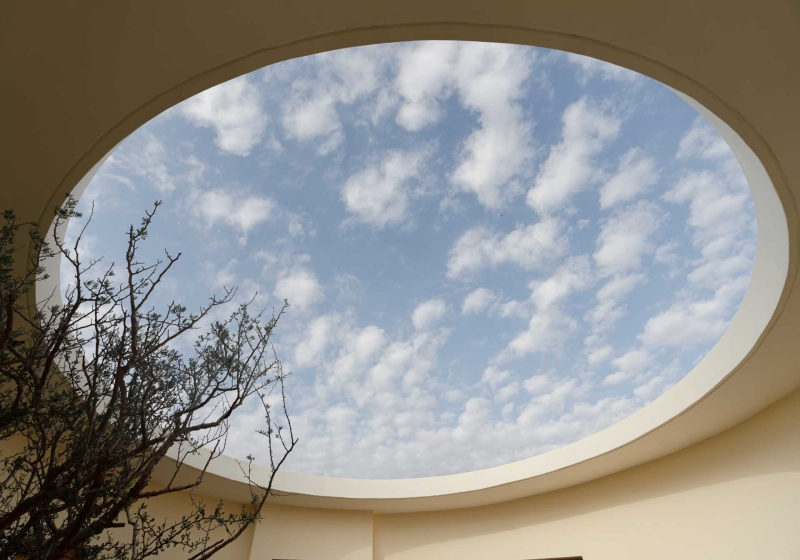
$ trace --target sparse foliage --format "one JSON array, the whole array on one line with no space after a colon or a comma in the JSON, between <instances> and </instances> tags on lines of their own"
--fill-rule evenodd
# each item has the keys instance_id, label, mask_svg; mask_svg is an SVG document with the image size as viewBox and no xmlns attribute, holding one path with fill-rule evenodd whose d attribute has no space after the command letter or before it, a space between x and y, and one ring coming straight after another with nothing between
<instances>
[{"instance_id":1,"label":"sparse foliage","mask_svg":"<svg viewBox=\"0 0 800 560\"><path fill-rule=\"evenodd\" d=\"M212 321L222 305L231 304L236 289L227 289L222 297L214 297L194 314L174 301L159 312L153 305L154 293L180 256L165 252L165 259L146 264L137 256L159 206L158 201L137 226L127 232L127 248L119 280L114 274L117 267L99 260L82 261L80 248L83 230L69 246L57 234L48 245L34 224L20 223L13 212L5 211L0 236L0 558L57 559L146 558L176 546L194 560L207 559L237 538L260 514L276 474L296 443L286 408L283 371L270 340L288 302L266 319L251 310L252 302L240 304L226 320ZM261 400L265 416L263 430L270 467L267 478L256 481L252 475L252 458L240 466L250 488L250 502L233 509L221 503L207 504L193 494L210 463L223 452L231 415L251 397ZM74 277L59 304L56 293L38 304L33 301L33 287L45 274L40 259L59 255ZM188 492L190 508L180 519L160 519L149 514L148 501L174 492ZM15 275L16 237L22 229L29 229L29 259L23 275ZM56 233L70 218L81 217L71 196L56 212ZM158 463L174 469L170 482L159 487L150 483ZM191 454L205 458L198 475L186 481L184 463ZM183 353L178 350L182 335L205 326Z\"/></svg>"}]
</instances>

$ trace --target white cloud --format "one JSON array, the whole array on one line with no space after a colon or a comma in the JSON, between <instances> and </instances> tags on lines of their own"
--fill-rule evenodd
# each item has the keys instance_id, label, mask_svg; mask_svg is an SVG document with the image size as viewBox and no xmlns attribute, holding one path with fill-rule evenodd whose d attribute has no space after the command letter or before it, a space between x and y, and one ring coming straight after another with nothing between
<instances>
[{"instance_id":1,"label":"white cloud","mask_svg":"<svg viewBox=\"0 0 800 560\"><path fill-rule=\"evenodd\" d=\"M336 315L324 315L316 318L309 322L306 335L294 348L294 363L298 367L303 367L319 363L325 350L334 339L338 331L340 320Z\"/></svg>"},{"instance_id":2,"label":"white cloud","mask_svg":"<svg viewBox=\"0 0 800 560\"><path fill-rule=\"evenodd\" d=\"M550 386L550 380L547 375L537 374L539 375L534 375L524 381L523 386L526 391L532 394L538 394L542 392Z\"/></svg>"},{"instance_id":3,"label":"white cloud","mask_svg":"<svg viewBox=\"0 0 800 560\"><path fill-rule=\"evenodd\" d=\"M468 109L478 112L481 128L473 132L465 141L460 162L451 176L452 182L464 191L475 194L479 202L487 208L496 209L503 206L523 191L519 181L533 153L530 137L533 123L525 118L517 101L521 96L523 84L530 74L530 60L524 51L517 46L474 43L467 43L462 45L456 65L456 82L463 105Z\"/></svg>"},{"instance_id":4,"label":"white cloud","mask_svg":"<svg viewBox=\"0 0 800 560\"><path fill-rule=\"evenodd\" d=\"M664 392L666 383L666 380L661 375L656 375L647 381L641 384L634 389L634 395L641 400L648 401L654 397Z\"/></svg>"},{"instance_id":5,"label":"white cloud","mask_svg":"<svg viewBox=\"0 0 800 560\"><path fill-rule=\"evenodd\" d=\"M335 107L335 99L327 96L320 96L292 106L285 111L282 122L285 131L288 138L303 140L308 140L327 135L327 142L322 144L319 151L326 153L338 146L343 141L343 134Z\"/></svg>"},{"instance_id":6,"label":"white cloud","mask_svg":"<svg viewBox=\"0 0 800 560\"><path fill-rule=\"evenodd\" d=\"M284 214L287 224L287 230L290 237L300 239L307 237L314 237L316 234L316 230L313 224L312 220L303 215L291 212L288 212Z\"/></svg>"},{"instance_id":7,"label":"white cloud","mask_svg":"<svg viewBox=\"0 0 800 560\"><path fill-rule=\"evenodd\" d=\"M526 300L521 300L511 299L504 301L501 293L488 290L484 288L478 288L466 296L462 304L462 315L476 314L485 312L491 316L498 316L502 318L513 318L528 319L534 307L533 303L530 299Z\"/></svg>"},{"instance_id":8,"label":"white cloud","mask_svg":"<svg viewBox=\"0 0 800 560\"><path fill-rule=\"evenodd\" d=\"M168 149L159 137L145 129L139 133L126 139L120 148L113 153L99 171L96 181L109 180L135 190L139 180L143 181L145 185L163 194L171 193L181 186L193 186L203 177L207 170L207 165L193 155L183 156L177 148ZM100 199L105 203L105 197L101 195ZM107 192L104 188L100 193Z\"/></svg>"},{"instance_id":9,"label":"white cloud","mask_svg":"<svg viewBox=\"0 0 800 560\"><path fill-rule=\"evenodd\" d=\"M577 66L577 71L576 75L578 82L584 85L591 79L596 76L600 77L605 81L616 81L631 84L641 79L641 76L635 72L619 66L586 56L570 53L566 53L567 61Z\"/></svg>"},{"instance_id":10,"label":"white cloud","mask_svg":"<svg viewBox=\"0 0 800 560\"><path fill-rule=\"evenodd\" d=\"M558 439L571 436L559 432L565 428L561 420L567 420L569 415L564 415L558 420L542 421L548 416L559 418L558 412L563 412L569 401L577 400L585 393L586 387L574 379L563 379L561 380L550 380L546 391L539 392L522 411L517 419L517 425L524 430L533 430L538 431L538 435L546 440Z\"/></svg>"},{"instance_id":11,"label":"white cloud","mask_svg":"<svg viewBox=\"0 0 800 560\"><path fill-rule=\"evenodd\" d=\"M402 50L398 55L398 69L395 81L395 87L402 100L396 116L396 122L408 131L417 131L437 121L440 115L439 101L451 93L453 65L458 49L458 43L446 41L425 41Z\"/></svg>"},{"instance_id":12,"label":"white cloud","mask_svg":"<svg viewBox=\"0 0 800 560\"><path fill-rule=\"evenodd\" d=\"M517 46L499 44L432 41L397 48L351 49L320 55L302 67L316 76L315 80L296 78L292 81L292 96L284 105L282 123L287 137L305 141L316 139L320 141L318 152L327 153L341 145L344 135L337 109L337 105L364 102L373 95L373 123L394 104L399 103L396 115L396 123L411 131L417 131L438 120L440 101L455 94L464 108L477 114L480 125L466 140L450 180L459 189L476 195L482 205L496 210L523 191L519 181L526 175L533 152L531 137L532 122L526 118L518 102L530 73L533 56L530 51ZM389 84L386 71L395 61L397 69L395 80Z\"/></svg>"},{"instance_id":13,"label":"white cloud","mask_svg":"<svg viewBox=\"0 0 800 560\"><path fill-rule=\"evenodd\" d=\"M671 241L658 246L653 253L653 260L657 263L671 265L675 265L679 258L676 250L678 247L678 243L674 241Z\"/></svg>"},{"instance_id":14,"label":"white cloud","mask_svg":"<svg viewBox=\"0 0 800 560\"><path fill-rule=\"evenodd\" d=\"M381 350L386 346L387 338L384 330L374 325L368 325L367 327L349 332L344 338L344 344L334 362L328 382L345 382L355 377L364 368L376 360Z\"/></svg>"},{"instance_id":15,"label":"white cloud","mask_svg":"<svg viewBox=\"0 0 800 560\"><path fill-rule=\"evenodd\" d=\"M418 331L410 340L399 340L388 344L374 367L370 369L368 378L370 383L384 389L392 385L398 385L406 391L411 390L427 379L427 376L437 364L437 351L447 338L447 333L441 333L437 335Z\"/></svg>"},{"instance_id":16,"label":"white cloud","mask_svg":"<svg viewBox=\"0 0 800 560\"><path fill-rule=\"evenodd\" d=\"M518 227L506 235L495 233L485 227L480 226L470 229L461 236L450 250L447 266L447 276L451 278L463 277L476 272L486 267L492 267L504 264L514 264L528 270L538 268L564 253L567 247L566 237L562 233L562 225L557 219L545 218L532 225Z\"/></svg>"},{"instance_id":17,"label":"white cloud","mask_svg":"<svg viewBox=\"0 0 800 560\"><path fill-rule=\"evenodd\" d=\"M748 276L753 266L752 256L739 254L734 254L724 258L713 259L698 266L688 274L687 278L690 283L710 288L712 288L722 285L725 281L740 275Z\"/></svg>"},{"instance_id":18,"label":"white cloud","mask_svg":"<svg viewBox=\"0 0 800 560\"><path fill-rule=\"evenodd\" d=\"M168 170L166 161L167 153L164 145L157 137L151 134L146 134L141 149L137 152L126 154L125 152L113 154L110 159L112 165L116 164L125 169L133 171L138 175L147 179L149 184L160 192L165 193L175 190L176 182Z\"/></svg>"},{"instance_id":19,"label":"white cloud","mask_svg":"<svg viewBox=\"0 0 800 560\"><path fill-rule=\"evenodd\" d=\"M600 288L597 293L597 299L601 301L608 300L618 300L627 295L630 291L641 283L645 278L644 274L634 273L625 275L615 276Z\"/></svg>"},{"instance_id":20,"label":"white cloud","mask_svg":"<svg viewBox=\"0 0 800 560\"><path fill-rule=\"evenodd\" d=\"M492 389L496 389L499 386L512 378L513 376L512 372L508 370L502 370L493 365L485 369L482 375L481 381L489 385Z\"/></svg>"},{"instance_id":21,"label":"white cloud","mask_svg":"<svg viewBox=\"0 0 800 560\"><path fill-rule=\"evenodd\" d=\"M439 102L455 93L463 107L477 114L480 127L465 140L458 162L450 178L451 182L462 191L474 194L482 205L493 210L502 207L521 192L520 181L533 154L531 139L532 121L526 119L518 102L531 71L532 55L518 46L483 43L459 43L434 41L417 44L399 52L396 90L401 100L396 119L397 123L413 132L438 121L440 114Z\"/></svg>"},{"instance_id":22,"label":"white cloud","mask_svg":"<svg viewBox=\"0 0 800 560\"><path fill-rule=\"evenodd\" d=\"M682 176L672 189L663 196L664 200L676 204L688 204L689 214L687 225L692 235L692 243L701 255L687 275L688 285L677 300L647 321L639 338L646 346L659 347L687 348L711 343L718 339L726 329L735 308L749 283L755 249L752 238L754 222L752 203L740 170L729 151L706 122L698 118L682 140L678 158L694 157L712 160L718 165L716 170L691 171ZM649 392L645 387L642 394Z\"/></svg>"},{"instance_id":23,"label":"white cloud","mask_svg":"<svg viewBox=\"0 0 800 560\"><path fill-rule=\"evenodd\" d=\"M616 137L620 127L620 121L584 97L568 106L562 117L563 126L561 142L552 146L548 157L539 170L534 185L527 193L527 203L541 214L548 214L560 209L568 203L571 197L595 179L597 173L594 162L595 156L601 152L608 141Z\"/></svg>"},{"instance_id":24,"label":"white cloud","mask_svg":"<svg viewBox=\"0 0 800 560\"><path fill-rule=\"evenodd\" d=\"M560 303L575 291L585 289L591 281L591 268L587 257L583 256L572 257L566 264L558 268L554 274L545 280L531 282L531 299L540 311L548 310Z\"/></svg>"},{"instance_id":25,"label":"white cloud","mask_svg":"<svg viewBox=\"0 0 800 560\"><path fill-rule=\"evenodd\" d=\"M731 250L736 242L746 233L753 218L750 211L751 200L745 189L738 188L725 181L719 174L709 171L699 171L685 174L671 190L664 195L664 200L675 203L688 203L690 214L687 223L694 231L693 242L702 252L705 258L717 257Z\"/></svg>"},{"instance_id":26,"label":"white cloud","mask_svg":"<svg viewBox=\"0 0 800 560\"><path fill-rule=\"evenodd\" d=\"M462 315L474 314L481 313L487 310L491 310L498 305L502 298L499 294L483 287L479 287L471 292L464 298L461 311Z\"/></svg>"},{"instance_id":27,"label":"white cloud","mask_svg":"<svg viewBox=\"0 0 800 560\"><path fill-rule=\"evenodd\" d=\"M692 126L682 138L680 142L678 151L676 155L677 159L709 159L714 160L732 156L730 148L727 144L711 125L699 115L694 121Z\"/></svg>"},{"instance_id":28,"label":"white cloud","mask_svg":"<svg viewBox=\"0 0 800 560\"><path fill-rule=\"evenodd\" d=\"M532 307L532 302L528 301L522 301L511 299L500 304L497 308L497 312L500 317L507 318L528 318L530 315Z\"/></svg>"},{"instance_id":29,"label":"white cloud","mask_svg":"<svg viewBox=\"0 0 800 560\"><path fill-rule=\"evenodd\" d=\"M380 163L369 167L353 175L346 180L341 189L341 197L348 212L353 214L353 218L377 228L381 228L406 222L409 217L409 201L423 193L418 185L423 163L426 156L424 152L408 152L392 151L385 155Z\"/></svg>"},{"instance_id":30,"label":"white cloud","mask_svg":"<svg viewBox=\"0 0 800 560\"><path fill-rule=\"evenodd\" d=\"M180 114L197 126L214 128L215 134L215 143L220 150L241 156L249 155L254 146L259 143L264 133L268 119L261 106L261 97L258 87L245 77L239 77L209 89L187 100L179 106Z\"/></svg>"},{"instance_id":31,"label":"white cloud","mask_svg":"<svg viewBox=\"0 0 800 560\"><path fill-rule=\"evenodd\" d=\"M729 323L732 303L739 299L749 283L749 276L741 276L727 282L715 291L713 297L706 299L699 298L675 303L671 307L648 320L642 333L639 337L644 344L651 346L682 347L690 347L715 341L721 336Z\"/></svg>"},{"instance_id":32,"label":"white cloud","mask_svg":"<svg viewBox=\"0 0 800 560\"><path fill-rule=\"evenodd\" d=\"M349 314L332 313L315 317L309 322L301 338L294 346L294 365L298 367L315 366L324 374L316 380L319 385L315 393L325 395L328 390L324 387L334 387L339 391L348 383L353 382L359 375L363 376L366 369L375 363L388 340L384 330L374 325L369 325L363 328L356 328L353 324L353 317Z\"/></svg>"},{"instance_id":33,"label":"white cloud","mask_svg":"<svg viewBox=\"0 0 800 560\"><path fill-rule=\"evenodd\" d=\"M432 299L422 303L416 307L412 314L412 320L414 327L418 330L424 330L428 329L440 321L446 313L447 307L445 301L441 299Z\"/></svg>"},{"instance_id":34,"label":"white cloud","mask_svg":"<svg viewBox=\"0 0 800 560\"><path fill-rule=\"evenodd\" d=\"M567 317L560 314L544 312L537 312L530 320L526 329L515 336L509 343L506 349L497 358L503 361L524 356L533 353L538 353L556 351L564 341L570 330L574 329L575 323Z\"/></svg>"},{"instance_id":35,"label":"white cloud","mask_svg":"<svg viewBox=\"0 0 800 560\"><path fill-rule=\"evenodd\" d=\"M192 215L203 222L206 227L212 227L219 223L235 227L246 233L255 226L270 219L276 208L275 202L267 197L221 189L202 190L193 189L187 194L186 202Z\"/></svg>"},{"instance_id":36,"label":"white cloud","mask_svg":"<svg viewBox=\"0 0 800 560\"><path fill-rule=\"evenodd\" d=\"M378 89L383 82L384 67L389 61L385 48L368 49L347 49L326 53L301 61L298 67L301 71L292 82L292 95L283 105L282 124L287 138L303 141L318 141L317 151L321 154L327 154L340 146L345 138L337 107L341 104L351 104L363 100Z\"/></svg>"},{"instance_id":37,"label":"white cloud","mask_svg":"<svg viewBox=\"0 0 800 560\"><path fill-rule=\"evenodd\" d=\"M682 176L671 190L664 195L662 199L675 204L688 204L689 214L687 225L692 234L692 243L701 255L694 268L688 273L687 280L696 288L716 289L730 282L739 282L742 277L749 278L755 251L755 244L752 238L755 231L755 216L747 184L740 169L729 150L725 155L721 149L706 157L714 159L717 165L717 170L691 171ZM699 130L706 139L705 144L713 144L715 137L707 122L696 120L683 140L690 139L697 136Z\"/></svg>"},{"instance_id":38,"label":"white cloud","mask_svg":"<svg viewBox=\"0 0 800 560\"><path fill-rule=\"evenodd\" d=\"M622 209L603 222L596 242L597 248L593 256L596 263L602 274L606 276L641 268L642 264L642 257L653 250L650 238L657 231L662 220L663 213L653 202L641 201L633 205Z\"/></svg>"},{"instance_id":39,"label":"white cloud","mask_svg":"<svg viewBox=\"0 0 800 560\"><path fill-rule=\"evenodd\" d=\"M374 326L359 330L345 325L328 348L326 356L354 356L350 368L328 358L329 364L321 371L312 389L301 392L305 403L301 413L292 416L300 439L306 443L290 460L289 468L294 471L323 473L333 476L416 476L469 470L475 465L494 465L526 457L583 437L627 416L637 407L637 401L622 397L588 398L590 386L575 379L536 374L521 382L512 371L491 366L483 371L481 383L463 390L452 389L448 384L437 389L435 349L439 343L428 335L418 334L407 340L393 339ZM656 383L644 382L638 386L637 399L652 394ZM454 405L452 410L439 413L434 393ZM477 444L465 448L466 441ZM637 364L628 363L628 370Z\"/></svg>"},{"instance_id":40,"label":"white cloud","mask_svg":"<svg viewBox=\"0 0 800 560\"><path fill-rule=\"evenodd\" d=\"M588 354L587 359L590 365L595 366L604 362L608 360L613 352L613 348L608 345L598 348L593 350Z\"/></svg>"},{"instance_id":41,"label":"white cloud","mask_svg":"<svg viewBox=\"0 0 800 560\"><path fill-rule=\"evenodd\" d=\"M213 262L207 261L203 263L203 275L212 289L217 289L225 287L230 288L236 283L236 271L243 268L237 259L230 259L223 267L215 266Z\"/></svg>"},{"instance_id":42,"label":"white cloud","mask_svg":"<svg viewBox=\"0 0 800 560\"><path fill-rule=\"evenodd\" d=\"M310 254L283 251L275 252L263 249L259 249L253 253L254 260L258 262L263 263L261 272L262 276L274 279L281 275L286 273L290 269L306 266L311 260Z\"/></svg>"},{"instance_id":43,"label":"white cloud","mask_svg":"<svg viewBox=\"0 0 800 560\"><path fill-rule=\"evenodd\" d=\"M615 423L627 417L640 407L640 403L633 399L626 397L613 396L600 399L593 402L579 402L574 405L570 413L564 416L579 423L583 430L598 431Z\"/></svg>"},{"instance_id":44,"label":"white cloud","mask_svg":"<svg viewBox=\"0 0 800 560\"><path fill-rule=\"evenodd\" d=\"M536 313L531 317L526 330L518 333L498 356L501 361L521 357L531 353L557 351L576 326L576 320L561 311L559 304L566 300L572 293L585 289L591 281L591 271L588 259L585 255L572 258L558 269L546 280L531 282L531 301L536 305Z\"/></svg>"},{"instance_id":45,"label":"white cloud","mask_svg":"<svg viewBox=\"0 0 800 560\"><path fill-rule=\"evenodd\" d=\"M496 390L494 394L494 400L498 402L504 403L518 394L519 390L519 382L512 382L505 386ZM504 417L508 415L507 413L503 413Z\"/></svg>"},{"instance_id":46,"label":"white cloud","mask_svg":"<svg viewBox=\"0 0 800 560\"><path fill-rule=\"evenodd\" d=\"M444 392L444 397L447 402L456 402L464 400L465 396L465 393L459 389L449 389Z\"/></svg>"},{"instance_id":47,"label":"white cloud","mask_svg":"<svg viewBox=\"0 0 800 560\"><path fill-rule=\"evenodd\" d=\"M622 356L613 360L612 365L616 368L615 372L605 377L602 383L604 385L614 385L619 384L628 380L634 376L642 374L647 366L651 363L652 358L649 352L643 348L633 350L629 351Z\"/></svg>"},{"instance_id":48,"label":"white cloud","mask_svg":"<svg viewBox=\"0 0 800 560\"><path fill-rule=\"evenodd\" d=\"M628 294L645 280L645 275L641 273L631 273L629 274L616 274L597 291L596 298L597 304L586 314L586 318L596 330L603 331L610 329L625 313L626 308L623 301ZM590 364L593 359L590 355Z\"/></svg>"},{"instance_id":49,"label":"white cloud","mask_svg":"<svg viewBox=\"0 0 800 560\"><path fill-rule=\"evenodd\" d=\"M354 299L363 289L363 284L357 276L349 273L344 273L334 276L334 284L340 298L347 299Z\"/></svg>"},{"instance_id":50,"label":"white cloud","mask_svg":"<svg viewBox=\"0 0 800 560\"><path fill-rule=\"evenodd\" d=\"M644 349L636 349L628 352L621 357L614 360L612 364L622 370L636 372L640 371L650 362L650 356Z\"/></svg>"},{"instance_id":51,"label":"white cloud","mask_svg":"<svg viewBox=\"0 0 800 560\"><path fill-rule=\"evenodd\" d=\"M481 413L480 399L468 398L460 391L450 390L449 399L466 407L460 418L452 413L437 414L437 401L428 390L440 386L435 377L438 349L446 338L446 334L417 333L407 339L393 338L373 324L360 329L340 317L325 317L313 322L298 349L307 348L319 364L317 378L301 392L290 392L290 397L302 400L291 405L297 412L291 417L298 436L307 443L291 457L291 470L319 472L342 476L352 475L354 464L370 469L371 476L384 476L398 467L408 474L410 465L431 442L428 438L437 437L430 427L437 421L458 422L457 427L449 428L445 441L460 441L477 422ZM514 397L510 388L504 385L496 391L495 402ZM237 426L238 433L247 426Z\"/></svg>"},{"instance_id":52,"label":"white cloud","mask_svg":"<svg viewBox=\"0 0 800 560\"><path fill-rule=\"evenodd\" d=\"M281 300L287 299L291 306L301 311L305 310L322 300L324 296L322 288L314 273L309 270L302 268L292 270L284 271L276 282L273 294Z\"/></svg>"},{"instance_id":53,"label":"white cloud","mask_svg":"<svg viewBox=\"0 0 800 560\"><path fill-rule=\"evenodd\" d=\"M467 192L473 193L481 204L490 209L500 209L523 191L519 178L515 178L521 168L529 159L531 155L527 140L530 131L518 125L513 127L492 126L480 130L472 134L465 143L464 156L451 177L451 181Z\"/></svg>"},{"instance_id":54,"label":"white cloud","mask_svg":"<svg viewBox=\"0 0 800 560\"><path fill-rule=\"evenodd\" d=\"M646 156L639 148L633 148L621 157L616 173L600 187L600 206L604 209L611 207L619 203L631 200L655 184L659 178L655 161L652 157Z\"/></svg>"}]
</instances>

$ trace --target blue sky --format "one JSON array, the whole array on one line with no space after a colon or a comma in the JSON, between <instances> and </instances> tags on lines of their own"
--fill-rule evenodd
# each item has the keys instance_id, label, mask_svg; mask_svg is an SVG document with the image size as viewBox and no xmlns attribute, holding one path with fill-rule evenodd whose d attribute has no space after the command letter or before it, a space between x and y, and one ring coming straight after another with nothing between
<instances>
[{"instance_id":1,"label":"blue sky","mask_svg":"<svg viewBox=\"0 0 800 560\"><path fill-rule=\"evenodd\" d=\"M96 207L84 251L121 263L125 228L156 200L164 200L144 253L157 258L165 248L184 254L164 288L162 302L174 298L195 309L212 293L237 285L239 300L252 298L269 309L288 299L292 305L276 339L279 356L293 375L288 386L291 413L301 442L286 465L289 470L325 475L370 478L430 476L484 468L536 455L593 434L641 408L687 374L720 337L739 305L750 278L756 243L755 218L747 184L727 145L701 117L664 86L626 70L585 57L529 47L474 43L424 42L354 48L280 63L210 89L159 115L125 140L102 167L81 198L81 208ZM263 443L253 433L262 417L254 405L233 420L227 452L238 457L264 455Z\"/></svg>"}]
</instances>

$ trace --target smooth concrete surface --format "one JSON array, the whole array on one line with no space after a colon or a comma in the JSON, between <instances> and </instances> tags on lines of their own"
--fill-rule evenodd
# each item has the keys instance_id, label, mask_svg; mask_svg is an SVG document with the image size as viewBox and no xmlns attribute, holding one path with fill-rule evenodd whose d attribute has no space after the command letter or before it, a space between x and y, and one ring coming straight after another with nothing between
<instances>
[{"instance_id":1,"label":"smooth concrete surface","mask_svg":"<svg viewBox=\"0 0 800 560\"><path fill-rule=\"evenodd\" d=\"M786 281L773 315L744 360L711 392L671 422L626 445L577 466L586 482L578 485L561 470L549 474L550 487L525 486L528 495L558 487L563 489L509 502L508 484L488 489L484 496L496 504L469 509L471 491L432 506L450 511L419 513L433 505L402 499L346 499L302 493L282 500L295 505L380 511L373 519L373 558L525 558L582 555L587 559L650 558L800 558L800 535L795 528L800 494L798 417L800 298L795 287L799 238L800 152L800 4L795 0L674 0L667 2L568 0L408 0L401 2L374 2L367 0L231 0L224 4L203 0L36 3L24 0L7 0L0 21L0 137L1 207L14 207L24 219L37 219L48 226L51 209L123 138L156 114L208 87L270 63L332 49L379 42L426 39L482 40L537 45L593 56L648 75L697 101L733 130L752 151L773 184L785 215L788 235ZM331 534L321 532L316 545L298 551L305 558L337 558ZM298 510L297 523L305 523L302 515L348 516L343 511ZM236 491L224 479L209 491ZM264 558L254 540L249 557ZM282 543L280 535L266 534L264 542ZM644 458L672 454L642 465ZM232 551L222 557L246 557Z\"/></svg>"},{"instance_id":2,"label":"smooth concrete surface","mask_svg":"<svg viewBox=\"0 0 800 560\"><path fill-rule=\"evenodd\" d=\"M280 506L274 506L265 509L263 521L256 527L248 560L277 559L286 560L290 559L373 560L373 516L370 512L356 511L338 511Z\"/></svg>"}]
</instances>

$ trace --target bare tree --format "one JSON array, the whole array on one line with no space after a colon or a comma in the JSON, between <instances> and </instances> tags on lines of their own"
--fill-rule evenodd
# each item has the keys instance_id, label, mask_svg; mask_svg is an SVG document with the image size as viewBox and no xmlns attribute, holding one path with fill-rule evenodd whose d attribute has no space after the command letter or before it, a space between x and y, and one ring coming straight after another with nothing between
<instances>
[{"instance_id":1,"label":"bare tree","mask_svg":"<svg viewBox=\"0 0 800 560\"><path fill-rule=\"evenodd\" d=\"M213 297L194 314L174 301L158 312L152 303L159 286L180 256L165 251L165 258L148 264L137 257L160 203L156 202L138 227L129 227L121 281L114 276L115 266L81 259L80 246L86 226L69 246L57 233L49 245L33 224L20 223L12 211L4 212L0 239L0 558L56 559L73 558L145 558L170 548L180 548L193 560L207 559L235 540L251 524L260 519L262 507L272 492L273 478L296 443L286 408L284 373L270 340L289 302L262 321L262 312L251 312L252 302L239 305L225 321L211 320L222 305L231 303L236 289L226 289L223 297ZM265 414L263 429L270 470L267 479L256 482L251 475L253 456L240 466L250 489L250 501L232 509L221 503L207 504L193 494L210 463L223 452L231 415L252 397L260 400ZM55 298L27 306L35 281L46 277L40 259L59 255L74 277L58 306ZM178 491L190 494L190 508L180 519L157 519L148 512L148 500ZM16 237L22 227L28 229L33 250L22 275L15 275ZM155 466L174 457L172 480L158 488L150 483ZM56 212L55 232L79 213L71 196ZM190 455L203 453L207 456L198 476L185 480L184 462ZM206 328L180 352L181 337L205 324Z\"/></svg>"}]
</instances>

